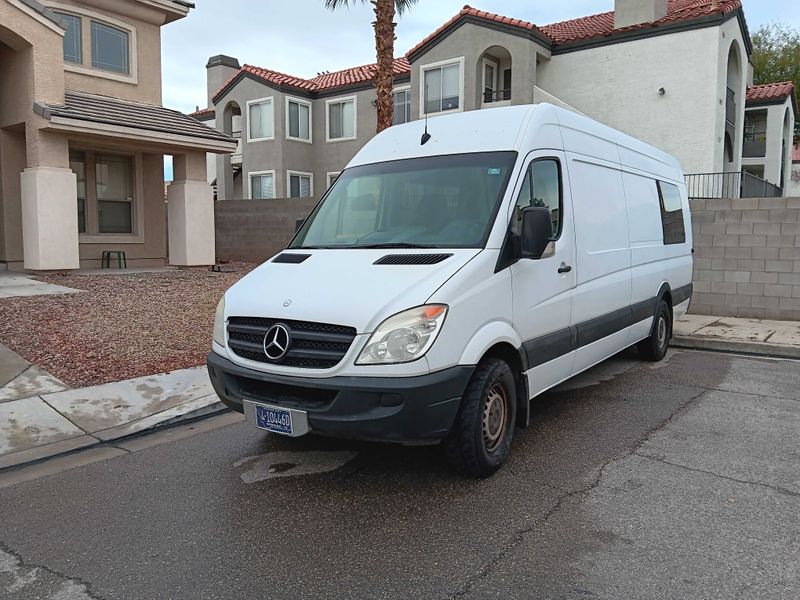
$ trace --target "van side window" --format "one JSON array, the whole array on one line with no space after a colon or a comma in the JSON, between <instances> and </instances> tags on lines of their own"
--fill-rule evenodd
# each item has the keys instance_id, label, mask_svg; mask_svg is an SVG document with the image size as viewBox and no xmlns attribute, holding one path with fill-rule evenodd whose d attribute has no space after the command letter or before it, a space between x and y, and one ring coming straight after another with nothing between
<instances>
[{"instance_id":1,"label":"van side window","mask_svg":"<svg viewBox=\"0 0 800 600\"><path fill-rule=\"evenodd\" d=\"M517 235L521 232L522 210L528 207L546 207L550 212L553 229L553 238L557 239L561 232L561 202L562 194L559 162L555 159L541 159L532 162L528 168L517 200L511 225L512 231Z\"/></svg>"},{"instance_id":2,"label":"van side window","mask_svg":"<svg viewBox=\"0 0 800 600\"><path fill-rule=\"evenodd\" d=\"M659 181L657 183L659 191L664 245L685 243L686 239L685 232L682 203L678 187L672 184Z\"/></svg>"}]
</instances>

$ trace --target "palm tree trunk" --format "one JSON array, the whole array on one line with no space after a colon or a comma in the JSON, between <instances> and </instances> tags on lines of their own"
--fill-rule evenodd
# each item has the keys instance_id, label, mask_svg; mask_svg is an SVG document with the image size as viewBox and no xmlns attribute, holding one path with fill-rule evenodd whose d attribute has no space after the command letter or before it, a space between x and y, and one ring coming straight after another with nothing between
<instances>
[{"instance_id":1,"label":"palm tree trunk","mask_svg":"<svg viewBox=\"0 0 800 600\"><path fill-rule=\"evenodd\" d=\"M372 0L376 17L374 24L377 59L377 69L375 79L377 102L377 129L378 133L392 125L393 115L393 101L392 94L395 29L396 25L394 21L395 9L395 0Z\"/></svg>"}]
</instances>

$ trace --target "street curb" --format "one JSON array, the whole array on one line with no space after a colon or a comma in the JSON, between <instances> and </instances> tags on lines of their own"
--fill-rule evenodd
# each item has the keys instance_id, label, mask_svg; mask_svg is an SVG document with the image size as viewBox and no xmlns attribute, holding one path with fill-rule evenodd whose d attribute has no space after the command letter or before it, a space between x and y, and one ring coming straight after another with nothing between
<instances>
[{"instance_id":1,"label":"street curb","mask_svg":"<svg viewBox=\"0 0 800 600\"><path fill-rule=\"evenodd\" d=\"M105 440L98 439L96 443L92 443L61 452L57 452L17 463L7 465L0 467L0 474L20 469L48 461L52 459L104 447L114 448L117 443L149 434L198 421L230 411L220 400L210 405L184 413L157 423L150 427L136 432ZM92 437L90 433L84 437Z\"/></svg>"},{"instance_id":2,"label":"street curb","mask_svg":"<svg viewBox=\"0 0 800 600\"><path fill-rule=\"evenodd\" d=\"M699 349L778 358L800 359L800 347L773 344L762 342L748 342L707 337L674 335L671 341L671 345L676 348Z\"/></svg>"}]
</instances>

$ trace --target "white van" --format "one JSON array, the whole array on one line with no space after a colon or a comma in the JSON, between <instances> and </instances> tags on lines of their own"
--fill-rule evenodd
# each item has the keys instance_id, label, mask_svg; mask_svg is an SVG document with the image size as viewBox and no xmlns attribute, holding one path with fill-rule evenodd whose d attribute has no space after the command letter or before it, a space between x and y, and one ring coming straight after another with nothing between
<instances>
[{"instance_id":1,"label":"white van","mask_svg":"<svg viewBox=\"0 0 800 600\"><path fill-rule=\"evenodd\" d=\"M689 206L682 172L674 157L583 116L545 103L467 112L431 119L424 137L422 120L392 127L376 136L356 155L297 232L287 249L251 272L228 290L217 308L208 371L220 399L260 429L295 437L306 433L413 444L443 442L449 459L466 474L483 477L496 471L508 455L514 428L528 425L530 399L635 343L646 360L660 360L666 353L674 319L687 311L692 291L692 244Z\"/></svg>"}]
</instances>

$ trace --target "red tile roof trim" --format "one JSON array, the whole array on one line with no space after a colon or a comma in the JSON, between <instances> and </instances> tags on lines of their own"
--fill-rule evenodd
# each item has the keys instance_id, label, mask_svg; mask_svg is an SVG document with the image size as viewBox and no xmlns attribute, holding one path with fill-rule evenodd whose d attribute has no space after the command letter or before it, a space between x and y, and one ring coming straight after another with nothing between
<instances>
[{"instance_id":1,"label":"red tile roof trim","mask_svg":"<svg viewBox=\"0 0 800 600\"><path fill-rule=\"evenodd\" d=\"M759 85L750 86L747 88L746 99L749 102L755 102L777 100L783 99L791 96L794 92L794 83L791 81L785 81Z\"/></svg>"},{"instance_id":2,"label":"red tile roof trim","mask_svg":"<svg viewBox=\"0 0 800 600\"><path fill-rule=\"evenodd\" d=\"M329 73L323 73L311 79L305 79L252 65L246 64L217 91L211 100L216 101L225 90L239 78L248 74L267 83L279 86L284 86L308 93L314 93L373 81L376 69L376 63L373 63ZM410 64L405 57L394 59L393 73L396 78L410 73Z\"/></svg>"},{"instance_id":3,"label":"red tile roof trim","mask_svg":"<svg viewBox=\"0 0 800 600\"><path fill-rule=\"evenodd\" d=\"M197 119L204 120L209 118L215 116L215 110L212 108L203 108L188 114L190 115L187 115Z\"/></svg>"},{"instance_id":4,"label":"red tile roof trim","mask_svg":"<svg viewBox=\"0 0 800 600\"><path fill-rule=\"evenodd\" d=\"M795 163L800 163L800 144L797 144L793 146L792 157L792 162Z\"/></svg>"}]
</instances>

